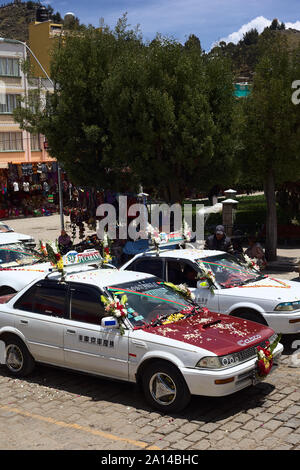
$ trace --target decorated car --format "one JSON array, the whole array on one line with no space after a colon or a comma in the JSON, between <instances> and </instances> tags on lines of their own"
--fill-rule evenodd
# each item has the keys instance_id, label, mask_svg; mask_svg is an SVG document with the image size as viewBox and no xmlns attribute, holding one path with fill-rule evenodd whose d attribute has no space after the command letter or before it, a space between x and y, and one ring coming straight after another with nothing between
<instances>
[{"instance_id":1,"label":"decorated car","mask_svg":"<svg viewBox=\"0 0 300 470\"><path fill-rule=\"evenodd\" d=\"M201 308L189 298L156 277L148 274L90 267L84 270L79 266L74 266L63 275L57 271L42 276L18 293L0 298L0 361L13 377L27 376L33 369L36 362L43 363L119 380L140 384L148 403L153 407L164 412L178 411L187 406L192 395L217 396L229 395L263 380L276 369L283 348L277 336L271 328L253 322L230 317Z\"/></svg>"},{"instance_id":2,"label":"decorated car","mask_svg":"<svg viewBox=\"0 0 300 470\"><path fill-rule=\"evenodd\" d=\"M105 262L98 250L85 250L82 254L72 250L62 257L57 251L52 250L52 258L48 254L46 245L50 250L51 246L46 244L41 244L41 251L39 252L26 249L21 243L9 245L0 245L0 295L5 295L17 292L19 291L31 282L52 271L59 263L62 269L67 270L74 265L98 265Z\"/></svg>"},{"instance_id":3,"label":"decorated car","mask_svg":"<svg viewBox=\"0 0 300 470\"><path fill-rule=\"evenodd\" d=\"M300 286L298 282L267 276L255 269L255 263L249 259L243 262L228 253L190 248L166 250L155 247L155 249L137 255L122 266L120 270L131 270L149 273L162 278L166 281L175 285L186 285L194 295L197 303L213 311L258 322L271 327L275 332L285 334L294 334L300 332Z\"/></svg>"},{"instance_id":4,"label":"decorated car","mask_svg":"<svg viewBox=\"0 0 300 470\"><path fill-rule=\"evenodd\" d=\"M31 248L32 249L36 246L36 242L32 236L20 233L14 231L14 229L5 223L4 222L0 222L0 243L23 243L27 248Z\"/></svg>"}]
</instances>

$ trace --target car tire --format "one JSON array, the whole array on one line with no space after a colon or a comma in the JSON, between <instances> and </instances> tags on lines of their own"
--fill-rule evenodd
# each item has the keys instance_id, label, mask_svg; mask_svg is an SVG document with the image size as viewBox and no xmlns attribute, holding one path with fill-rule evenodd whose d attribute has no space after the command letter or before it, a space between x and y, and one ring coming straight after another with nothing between
<instances>
[{"instance_id":1,"label":"car tire","mask_svg":"<svg viewBox=\"0 0 300 470\"><path fill-rule=\"evenodd\" d=\"M246 310L241 310L235 313L231 314L233 316L237 316L235 317L241 318L258 323L262 324L263 325L268 326L268 325L264 318L258 313L252 310L244 309Z\"/></svg>"},{"instance_id":2,"label":"car tire","mask_svg":"<svg viewBox=\"0 0 300 470\"><path fill-rule=\"evenodd\" d=\"M9 374L15 377L25 377L31 373L35 366L35 362L22 340L13 335L11 335L4 339L5 345L6 356L5 363L6 368Z\"/></svg>"},{"instance_id":3,"label":"car tire","mask_svg":"<svg viewBox=\"0 0 300 470\"><path fill-rule=\"evenodd\" d=\"M163 412L176 412L180 411L186 407L191 399L191 395L184 379L177 367L169 363L162 361L158 361L151 364L143 371L142 384L145 397L149 404L156 409Z\"/></svg>"}]
</instances>

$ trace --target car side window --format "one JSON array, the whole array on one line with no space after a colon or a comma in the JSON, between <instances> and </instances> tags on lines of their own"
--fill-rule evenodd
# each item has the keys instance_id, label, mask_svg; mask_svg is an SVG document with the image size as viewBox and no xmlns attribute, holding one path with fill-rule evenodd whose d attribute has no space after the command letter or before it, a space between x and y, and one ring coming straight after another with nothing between
<instances>
[{"instance_id":1,"label":"car side window","mask_svg":"<svg viewBox=\"0 0 300 470\"><path fill-rule=\"evenodd\" d=\"M19 298L15 304L14 303L14 308L20 310L29 312L33 312L33 308L36 290L38 289L34 285L31 289L27 290L23 296Z\"/></svg>"},{"instance_id":2,"label":"car side window","mask_svg":"<svg viewBox=\"0 0 300 470\"><path fill-rule=\"evenodd\" d=\"M177 261L169 260L167 269L168 275L168 281L176 285L185 283L188 287L197 288L197 272L190 264L183 261Z\"/></svg>"},{"instance_id":3,"label":"car side window","mask_svg":"<svg viewBox=\"0 0 300 470\"><path fill-rule=\"evenodd\" d=\"M107 316L104 305L101 302L101 294L100 290L81 285L71 285L70 290L71 305L70 312L70 318L76 321L99 325L100 325L102 317Z\"/></svg>"},{"instance_id":4,"label":"car side window","mask_svg":"<svg viewBox=\"0 0 300 470\"><path fill-rule=\"evenodd\" d=\"M136 261L134 264L133 268L128 267L130 268L128 269L133 269L135 271L148 273L160 278L163 278L163 259L145 258L145 259L141 259Z\"/></svg>"},{"instance_id":5,"label":"car side window","mask_svg":"<svg viewBox=\"0 0 300 470\"><path fill-rule=\"evenodd\" d=\"M67 306L67 289L65 285L54 282L42 282L37 284L31 289L28 291L16 302L15 307L21 310L39 314L62 318L66 318Z\"/></svg>"}]
</instances>

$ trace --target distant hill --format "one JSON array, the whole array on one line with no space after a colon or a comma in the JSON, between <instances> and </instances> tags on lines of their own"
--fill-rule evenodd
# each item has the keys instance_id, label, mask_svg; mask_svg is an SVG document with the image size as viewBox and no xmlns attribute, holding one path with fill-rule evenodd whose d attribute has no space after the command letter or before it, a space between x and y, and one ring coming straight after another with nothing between
<instances>
[{"instance_id":1,"label":"distant hill","mask_svg":"<svg viewBox=\"0 0 300 470\"><path fill-rule=\"evenodd\" d=\"M32 1L22 2L19 0L14 0L16 1L6 4L0 5L0 37L19 40L24 42L28 40L28 27L29 23L35 20L37 8L42 5L40 3ZM49 15L49 18L58 23L62 22L61 16L58 12L54 14L54 12L51 6L47 7Z\"/></svg>"},{"instance_id":2,"label":"distant hill","mask_svg":"<svg viewBox=\"0 0 300 470\"><path fill-rule=\"evenodd\" d=\"M221 42L215 47L211 51L212 54L219 53L230 58L232 62L233 71L237 81L242 82L251 82L255 68L260 56L259 43L260 37L270 32L273 34L280 34L286 38L290 50L293 50L300 46L300 31L293 29L286 29L283 23L280 25L276 19L274 19L271 27L267 27L260 35L256 29L253 29L245 33L243 37L237 44Z\"/></svg>"}]
</instances>

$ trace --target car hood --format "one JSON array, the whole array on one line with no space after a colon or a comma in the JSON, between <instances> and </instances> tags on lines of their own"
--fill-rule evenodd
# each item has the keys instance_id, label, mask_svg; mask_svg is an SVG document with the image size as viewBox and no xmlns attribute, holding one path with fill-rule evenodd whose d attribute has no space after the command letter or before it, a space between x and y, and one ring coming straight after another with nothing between
<instances>
[{"instance_id":1,"label":"car hood","mask_svg":"<svg viewBox=\"0 0 300 470\"><path fill-rule=\"evenodd\" d=\"M270 328L254 322L204 310L204 312L176 322L155 327L149 327L144 330L151 334L178 341L207 350L219 356L241 351L264 341L274 334L274 331Z\"/></svg>"},{"instance_id":2,"label":"car hood","mask_svg":"<svg viewBox=\"0 0 300 470\"><path fill-rule=\"evenodd\" d=\"M253 299L278 300L285 301L291 301L300 300L300 284L297 282L284 279L270 277L266 276L266 277L258 281L243 285L243 286L228 288L220 290L219 293L223 296L232 296Z\"/></svg>"},{"instance_id":3,"label":"car hood","mask_svg":"<svg viewBox=\"0 0 300 470\"><path fill-rule=\"evenodd\" d=\"M0 234L0 242L2 242L6 244L9 243L14 243L20 241L32 241L33 239L33 237L29 236L28 235L15 232L6 232Z\"/></svg>"}]
</instances>

